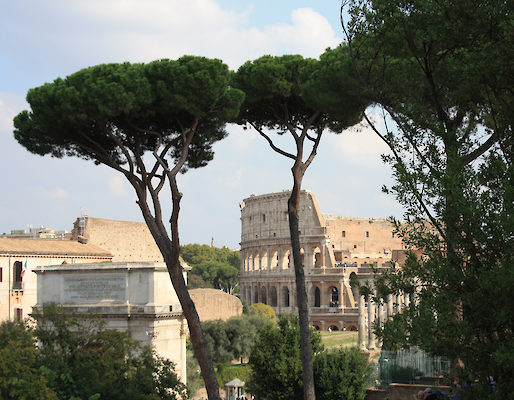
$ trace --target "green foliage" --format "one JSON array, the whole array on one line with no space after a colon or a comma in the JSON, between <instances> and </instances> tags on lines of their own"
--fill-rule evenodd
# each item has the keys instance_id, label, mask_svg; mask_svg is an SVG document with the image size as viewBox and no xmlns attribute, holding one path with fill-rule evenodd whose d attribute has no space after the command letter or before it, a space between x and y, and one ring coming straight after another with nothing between
<instances>
[{"instance_id":1,"label":"green foliage","mask_svg":"<svg viewBox=\"0 0 514 400\"><path fill-rule=\"evenodd\" d=\"M316 398L320 400L347 399L363 400L365 398L367 382L371 371L371 367L366 357L362 355L356 347L346 349L328 350L315 355L313 362L316 392Z\"/></svg>"},{"instance_id":2,"label":"green foliage","mask_svg":"<svg viewBox=\"0 0 514 400\"><path fill-rule=\"evenodd\" d=\"M214 287L214 288L222 290L230 294L232 294L239 282L239 269L229 264L215 261L205 261L192 268L191 274L199 276L206 282Z\"/></svg>"},{"instance_id":3,"label":"green foliage","mask_svg":"<svg viewBox=\"0 0 514 400\"><path fill-rule=\"evenodd\" d=\"M185 388L175 375L173 363L156 355L151 348L142 346L131 339L127 333L103 329L101 323L93 318L80 321L56 307L49 307L44 309L38 318L39 322L36 331L40 344L38 359L42 366L42 370L49 381L49 386L63 399L89 399L98 396L108 399L169 399L188 398Z\"/></svg>"},{"instance_id":4,"label":"green foliage","mask_svg":"<svg viewBox=\"0 0 514 400\"><path fill-rule=\"evenodd\" d=\"M356 83L348 51L335 49L334 57L329 50L322 63L313 59L306 59L299 55L265 56L253 61L249 61L242 65L234 76L233 86L244 91L246 96L239 115L239 123L244 124L249 123L258 129L267 128L283 135L292 125L296 129L304 127L316 133L320 129L328 128L338 133L359 121L365 105L359 99L359 93L355 89ZM335 84L342 92L329 91ZM344 62L340 57L343 53L347 56ZM312 121L308 122L318 112L319 116Z\"/></svg>"},{"instance_id":5,"label":"green foliage","mask_svg":"<svg viewBox=\"0 0 514 400\"><path fill-rule=\"evenodd\" d=\"M270 323L270 320L260 315L242 315L229 318L227 321L218 320L202 322L202 329L214 362L218 364L226 363L238 358L248 358L255 341L258 330L265 325Z\"/></svg>"},{"instance_id":6,"label":"green foliage","mask_svg":"<svg viewBox=\"0 0 514 400\"><path fill-rule=\"evenodd\" d=\"M188 284L188 288L214 288L222 290L230 294L237 292L238 288L240 267L240 255L238 251L232 251L226 247L220 248L214 248L206 245L192 244L181 246L180 253L185 262L192 267Z\"/></svg>"},{"instance_id":7,"label":"green foliage","mask_svg":"<svg viewBox=\"0 0 514 400\"><path fill-rule=\"evenodd\" d=\"M270 321L270 322L274 322L275 321L277 317L273 307L270 306L263 303L255 303L250 306L250 315L255 315L266 319Z\"/></svg>"},{"instance_id":8,"label":"green foliage","mask_svg":"<svg viewBox=\"0 0 514 400\"><path fill-rule=\"evenodd\" d=\"M204 383L202 377L200 368L198 362L194 356L192 349L187 349L186 360L187 382L187 388L189 392L193 396L200 388L204 386Z\"/></svg>"},{"instance_id":9,"label":"green foliage","mask_svg":"<svg viewBox=\"0 0 514 400\"><path fill-rule=\"evenodd\" d=\"M514 321L511 316L514 293L514 244L513 133L514 77L512 73L513 39L512 1L488 0L473 3L463 0L417 0L407 3L395 0L350 2L351 21L349 25L356 63L366 90L385 111L395 128L381 133L392 152L383 159L392 165L396 183L385 191L393 193L406 210L406 224L397 224L397 229L406 244L419 250L418 257L411 256L402 270L386 276L382 286L393 292L404 291L412 293L415 300L403 314L398 314L379 331L387 347L418 345L429 352L449 357L465 369L455 372L488 388L487 377L493 375L503 396L514 391L514 365L512 351L514 340Z\"/></svg>"},{"instance_id":10,"label":"green foliage","mask_svg":"<svg viewBox=\"0 0 514 400\"><path fill-rule=\"evenodd\" d=\"M94 160L112 167L130 162L121 148L129 149L137 157L161 144L169 145L170 157L176 161L181 155L183 143L182 134L185 128L192 126L195 119L200 120L187 155L186 167L195 168L203 166L213 157L212 144L226 135L224 128L225 120L236 117L244 94L228 87L229 70L221 61L199 57L185 56L177 60L160 60L145 64L105 64L83 69L69 76L30 90L26 96L32 111L24 111L14 118L15 138L31 152L42 155L49 154L55 157L72 156Z\"/></svg>"},{"instance_id":11,"label":"green foliage","mask_svg":"<svg viewBox=\"0 0 514 400\"><path fill-rule=\"evenodd\" d=\"M385 380L389 382L409 384L414 383L416 377L422 376L422 373L415 368L414 367L397 365L398 364L391 364L380 370L380 379Z\"/></svg>"},{"instance_id":12,"label":"green foliage","mask_svg":"<svg viewBox=\"0 0 514 400\"><path fill-rule=\"evenodd\" d=\"M298 320L297 316L288 316L280 315L277 325L268 324L261 328L250 356L249 362L252 372L246 386L247 390L258 398L265 400L269 399L280 400L299 399L303 397L302 370L299 345L300 339ZM320 352L323 348L319 333L311 329L311 344L313 353Z\"/></svg>"},{"instance_id":13,"label":"green foliage","mask_svg":"<svg viewBox=\"0 0 514 400\"><path fill-rule=\"evenodd\" d=\"M181 256L188 265L193 266L200 264L207 261L214 261L222 263L229 264L234 267L240 268L240 255L238 251L232 251L227 247L217 248L206 245L192 244L189 244L181 246L180 251Z\"/></svg>"},{"instance_id":14,"label":"green foliage","mask_svg":"<svg viewBox=\"0 0 514 400\"><path fill-rule=\"evenodd\" d=\"M50 387L43 370L39 368L38 358L38 351L35 345L35 338L32 330L19 322L5 321L0 324L0 369L0 399L19 400L34 400L43 398L49 400L59 399L56 394Z\"/></svg>"},{"instance_id":15,"label":"green foliage","mask_svg":"<svg viewBox=\"0 0 514 400\"><path fill-rule=\"evenodd\" d=\"M224 386L224 384L236 378L237 378L246 383L251 373L251 369L249 365L232 365L228 363L223 363L217 365L216 371L218 382L220 386Z\"/></svg>"},{"instance_id":16,"label":"green foliage","mask_svg":"<svg viewBox=\"0 0 514 400\"><path fill-rule=\"evenodd\" d=\"M211 321L206 321L202 322L202 329L214 363L219 363L230 362L234 357L231 347L231 344L227 336L225 328L225 322L221 320L215 320Z\"/></svg>"}]
</instances>

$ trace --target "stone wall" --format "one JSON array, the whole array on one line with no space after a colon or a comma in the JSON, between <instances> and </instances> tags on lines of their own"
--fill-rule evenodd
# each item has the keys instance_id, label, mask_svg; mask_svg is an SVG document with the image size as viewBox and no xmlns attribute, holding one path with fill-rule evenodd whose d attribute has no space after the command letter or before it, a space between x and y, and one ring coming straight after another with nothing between
<instances>
[{"instance_id":1,"label":"stone wall","mask_svg":"<svg viewBox=\"0 0 514 400\"><path fill-rule=\"evenodd\" d=\"M216 289L208 289L201 288L197 289L193 289L189 291L190 295L194 302L201 321L215 320L218 319L226 320L233 316L237 316L242 314L242 303L237 297Z\"/></svg>"},{"instance_id":2,"label":"stone wall","mask_svg":"<svg viewBox=\"0 0 514 400\"><path fill-rule=\"evenodd\" d=\"M86 243L95 245L110 252L113 256L113 262L136 261L163 261L162 256L146 224L142 222L135 222L121 221L98 218L84 217L76 220L72 233L72 240L79 240L81 235L88 242Z\"/></svg>"}]
</instances>

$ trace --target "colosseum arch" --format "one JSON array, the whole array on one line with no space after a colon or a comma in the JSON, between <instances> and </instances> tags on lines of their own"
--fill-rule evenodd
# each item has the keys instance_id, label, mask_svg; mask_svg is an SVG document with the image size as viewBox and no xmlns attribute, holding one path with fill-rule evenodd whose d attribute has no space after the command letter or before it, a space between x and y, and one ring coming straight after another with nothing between
<instances>
[{"instance_id":1,"label":"colosseum arch","mask_svg":"<svg viewBox=\"0 0 514 400\"><path fill-rule=\"evenodd\" d=\"M281 306L284 307L290 307L290 296L289 289L287 286L283 286L281 291L282 293L281 297L282 299Z\"/></svg>"},{"instance_id":2,"label":"colosseum arch","mask_svg":"<svg viewBox=\"0 0 514 400\"><path fill-rule=\"evenodd\" d=\"M254 299L253 303L258 303L259 301L259 291L257 286L254 286L253 293L254 295Z\"/></svg>"},{"instance_id":3,"label":"colosseum arch","mask_svg":"<svg viewBox=\"0 0 514 400\"><path fill-rule=\"evenodd\" d=\"M314 307L320 307L321 305L321 292L319 287L314 285L313 285L311 289L311 293L312 305Z\"/></svg>"},{"instance_id":4,"label":"colosseum arch","mask_svg":"<svg viewBox=\"0 0 514 400\"><path fill-rule=\"evenodd\" d=\"M312 257L313 257L312 261L312 265L316 268L318 268L322 266L322 257L321 250L317 245L312 251Z\"/></svg>"},{"instance_id":5,"label":"colosseum arch","mask_svg":"<svg viewBox=\"0 0 514 400\"><path fill-rule=\"evenodd\" d=\"M265 304L269 304L267 302L267 291L265 286L262 286L260 292L260 302Z\"/></svg>"},{"instance_id":6,"label":"colosseum arch","mask_svg":"<svg viewBox=\"0 0 514 400\"><path fill-rule=\"evenodd\" d=\"M349 281L352 292L353 295L356 300L359 298L359 290L356 283L357 283L357 274L354 272L352 272L349 277Z\"/></svg>"},{"instance_id":7,"label":"colosseum arch","mask_svg":"<svg viewBox=\"0 0 514 400\"><path fill-rule=\"evenodd\" d=\"M330 299L330 306L339 306L340 304L340 295L339 291L335 286L331 286L328 290L328 294Z\"/></svg>"},{"instance_id":8,"label":"colosseum arch","mask_svg":"<svg viewBox=\"0 0 514 400\"><path fill-rule=\"evenodd\" d=\"M273 307L277 307L278 305L277 291L275 286L271 286L269 293L270 301L270 305Z\"/></svg>"}]
</instances>

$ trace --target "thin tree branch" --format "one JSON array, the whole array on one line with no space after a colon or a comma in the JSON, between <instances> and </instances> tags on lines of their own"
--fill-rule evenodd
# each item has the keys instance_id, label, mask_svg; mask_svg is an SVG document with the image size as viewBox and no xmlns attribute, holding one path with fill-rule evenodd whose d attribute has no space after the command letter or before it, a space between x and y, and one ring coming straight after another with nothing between
<instances>
[{"instance_id":1,"label":"thin tree branch","mask_svg":"<svg viewBox=\"0 0 514 400\"><path fill-rule=\"evenodd\" d=\"M323 131L324 130L320 129L315 140L313 147L309 156L307 160L305 161L304 166L304 170L306 170L312 162L314 158L317 153L317 149L319 145L320 141Z\"/></svg>"},{"instance_id":2,"label":"thin tree branch","mask_svg":"<svg viewBox=\"0 0 514 400\"><path fill-rule=\"evenodd\" d=\"M446 236L440 225L436 219L432 215L425 203L421 195L417 189L414 182L413 183L409 178L408 182L420 206L422 207L423 211L427 216L433 225L438 231L442 238L445 238ZM398 153L394 145L385 138L378 130L368 117L366 113L364 113L364 117L372 129L388 146L392 152L395 158L398 163L404 166L404 163L401 157Z\"/></svg>"},{"instance_id":3,"label":"thin tree branch","mask_svg":"<svg viewBox=\"0 0 514 400\"><path fill-rule=\"evenodd\" d=\"M254 123L250 122L250 125L264 138L268 141L268 143L273 150L280 154L293 160L296 160L296 157L293 155L277 147L268 136L263 132L261 128L257 127Z\"/></svg>"},{"instance_id":4,"label":"thin tree branch","mask_svg":"<svg viewBox=\"0 0 514 400\"><path fill-rule=\"evenodd\" d=\"M461 158L465 165L466 165L470 163L475 160L487 151L497 140L498 135L496 129L485 142L476 149Z\"/></svg>"},{"instance_id":5,"label":"thin tree branch","mask_svg":"<svg viewBox=\"0 0 514 400\"><path fill-rule=\"evenodd\" d=\"M134 174L134 166L130 154L119 138L115 135L112 132L107 126L104 126L104 131L111 139L118 146L125 156L128 163L129 163L129 167L130 173Z\"/></svg>"}]
</instances>

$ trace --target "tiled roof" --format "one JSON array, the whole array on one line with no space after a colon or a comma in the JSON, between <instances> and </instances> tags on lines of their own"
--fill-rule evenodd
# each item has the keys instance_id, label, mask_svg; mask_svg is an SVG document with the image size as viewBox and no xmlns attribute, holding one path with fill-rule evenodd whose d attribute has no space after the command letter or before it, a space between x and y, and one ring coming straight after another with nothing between
<instances>
[{"instance_id":1,"label":"tiled roof","mask_svg":"<svg viewBox=\"0 0 514 400\"><path fill-rule=\"evenodd\" d=\"M15 254L38 255L51 255L86 256L90 256L108 258L112 257L109 252L97 246L90 244L82 244L75 241L69 240L41 239L11 238L0 238L0 254Z\"/></svg>"}]
</instances>

